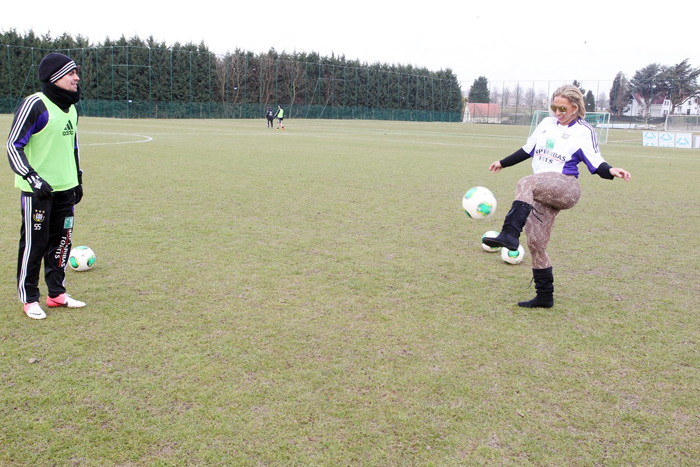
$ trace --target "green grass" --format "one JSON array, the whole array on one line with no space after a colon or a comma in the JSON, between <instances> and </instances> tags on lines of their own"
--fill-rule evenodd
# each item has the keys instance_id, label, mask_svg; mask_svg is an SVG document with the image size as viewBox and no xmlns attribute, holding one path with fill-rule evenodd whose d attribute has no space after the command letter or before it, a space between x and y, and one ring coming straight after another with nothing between
<instances>
[{"instance_id":1,"label":"green grass","mask_svg":"<svg viewBox=\"0 0 700 467\"><path fill-rule=\"evenodd\" d=\"M633 182L607 181L583 172L581 202L559 216L550 248L555 274L555 308L546 310L520 310L515 302L533 297L529 259L514 267L479 248L481 233L499 228L520 177L531 172L527 162L496 175L487 172L488 163L514 152L526 139L527 127L358 121L288 120L285 131L266 130L265 121L123 120L81 118L80 126L86 197L77 207L74 242L94 248L98 263L89 273L67 272L68 291L89 305L84 310L49 310L46 321L26 319L15 294L16 249L19 229L19 203L9 167L1 175L0 205L5 252L0 258L0 395L0 465L150 466L155 465L329 466L482 465L697 465L700 461L700 324L697 301L700 267L697 252L700 151L641 147L641 133L613 130L603 152L609 163L632 171ZM494 220L473 221L461 211L462 194L475 184L492 188L500 204ZM0 125L9 128L12 116L1 115Z\"/></svg>"}]
</instances>

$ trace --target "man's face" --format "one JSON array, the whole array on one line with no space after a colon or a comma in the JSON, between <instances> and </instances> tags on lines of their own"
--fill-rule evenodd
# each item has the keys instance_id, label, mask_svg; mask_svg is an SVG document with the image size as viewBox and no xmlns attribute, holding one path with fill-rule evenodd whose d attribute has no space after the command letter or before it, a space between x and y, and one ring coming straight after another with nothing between
<instances>
[{"instance_id":1,"label":"man's face","mask_svg":"<svg viewBox=\"0 0 700 467\"><path fill-rule=\"evenodd\" d=\"M73 92L76 92L78 88L78 83L80 79L78 75L77 69L74 69L68 73L54 83L57 86L62 89Z\"/></svg>"}]
</instances>

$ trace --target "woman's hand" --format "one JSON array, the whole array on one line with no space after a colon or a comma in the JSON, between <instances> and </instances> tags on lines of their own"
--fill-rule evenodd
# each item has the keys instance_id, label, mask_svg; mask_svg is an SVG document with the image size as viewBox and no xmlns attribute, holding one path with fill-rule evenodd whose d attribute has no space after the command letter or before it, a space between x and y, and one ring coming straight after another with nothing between
<instances>
[{"instance_id":1,"label":"woman's hand","mask_svg":"<svg viewBox=\"0 0 700 467\"><path fill-rule=\"evenodd\" d=\"M631 178L631 174L627 171L621 168L617 168L613 167L614 168L610 168L610 173L615 177L624 179L627 182L629 182Z\"/></svg>"},{"instance_id":2,"label":"woman's hand","mask_svg":"<svg viewBox=\"0 0 700 467\"><path fill-rule=\"evenodd\" d=\"M503 168L500 162L501 161L494 161L489 167L489 171L493 171L494 173L498 173Z\"/></svg>"}]
</instances>

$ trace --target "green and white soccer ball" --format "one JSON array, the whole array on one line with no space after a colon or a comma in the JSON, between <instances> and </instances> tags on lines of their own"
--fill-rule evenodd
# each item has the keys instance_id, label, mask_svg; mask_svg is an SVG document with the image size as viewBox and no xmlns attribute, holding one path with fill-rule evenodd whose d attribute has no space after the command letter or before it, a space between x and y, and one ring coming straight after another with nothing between
<instances>
[{"instance_id":1,"label":"green and white soccer ball","mask_svg":"<svg viewBox=\"0 0 700 467\"><path fill-rule=\"evenodd\" d=\"M96 260L95 255L92 249L86 246L76 246L71 250L68 261L72 269L76 271L86 271L92 268Z\"/></svg>"},{"instance_id":2,"label":"green and white soccer ball","mask_svg":"<svg viewBox=\"0 0 700 467\"><path fill-rule=\"evenodd\" d=\"M495 213L497 206L497 202L495 197L491 191L484 187L478 186L470 189L466 192L463 198L462 203L463 208L468 216L473 219L481 220L489 218Z\"/></svg>"},{"instance_id":3,"label":"green and white soccer ball","mask_svg":"<svg viewBox=\"0 0 700 467\"><path fill-rule=\"evenodd\" d=\"M501 248L501 257L504 262L511 264L518 264L522 262L524 258L525 253L521 244L517 250L510 250L505 247Z\"/></svg>"},{"instance_id":4,"label":"green and white soccer ball","mask_svg":"<svg viewBox=\"0 0 700 467\"><path fill-rule=\"evenodd\" d=\"M497 252L502 248L500 247L492 247L484 243L484 239L487 238L494 238L498 236L500 232L494 231L487 231L482 235L481 240L481 245L484 250L488 252Z\"/></svg>"}]
</instances>

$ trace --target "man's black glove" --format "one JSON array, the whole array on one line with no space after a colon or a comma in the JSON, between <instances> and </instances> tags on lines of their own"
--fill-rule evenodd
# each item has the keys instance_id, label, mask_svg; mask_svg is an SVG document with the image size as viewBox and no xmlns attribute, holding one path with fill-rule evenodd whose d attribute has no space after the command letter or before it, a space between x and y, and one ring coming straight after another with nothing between
<instances>
[{"instance_id":1,"label":"man's black glove","mask_svg":"<svg viewBox=\"0 0 700 467\"><path fill-rule=\"evenodd\" d=\"M75 198L74 204L78 204L81 200L83 196L82 175L82 174L81 170L78 174L78 182L79 184L74 188L74 192Z\"/></svg>"},{"instance_id":2,"label":"man's black glove","mask_svg":"<svg viewBox=\"0 0 700 467\"><path fill-rule=\"evenodd\" d=\"M47 200L52 198L52 188L49 183L44 180L35 172L30 173L24 177L29 184L37 200Z\"/></svg>"},{"instance_id":3,"label":"man's black glove","mask_svg":"<svg viewBox=\"0 0 700 467\"><path fill-rule=\"evenodd\" d=\"M83 196L83 189L82 185L79 185L74 188L74 192L75 198L74 204L78 204L81 200Z\"/></svg>"}]
</instances>

